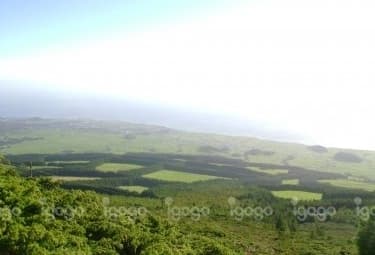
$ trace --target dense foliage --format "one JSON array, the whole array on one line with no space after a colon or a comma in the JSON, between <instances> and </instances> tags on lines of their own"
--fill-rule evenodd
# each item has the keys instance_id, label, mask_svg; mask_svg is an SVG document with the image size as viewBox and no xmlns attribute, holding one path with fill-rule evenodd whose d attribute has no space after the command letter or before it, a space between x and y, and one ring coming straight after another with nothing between
<instances>
[{"instance_id":1,"label":"dense foliage","mask_svg":"<svg viewBox=\"0 0 375 255\"><path fill-rule=\"evenodd\" d=\"M269 254L358 255L355 239L358 229L358 218L355 213L356 208L355 197L361 197L364 206L375 204L375 193L327 186L316 181L320 178L336 178L335 174L310 171L298 167L244 162L239 160L215 156L132 153L124 155L88 153L45 155L41 154L15 155L8 157L24 177L17 176L10 166L2 165L0 177L0 255L23 254L198 254L240 254L263 255ZM289 199L276 199L271 191L285 190L294 191L306 191L322 193L322 201L300 201L298 205L306 208L335 207L338 211L334 217L328 217L322 222L308 215L301 221L293 213L294 208ZM233 180L218 180L186 184L147 179L142 176L161 169L172 169L176 171L231 177ZM101 172L96 167L107 162L134 164L141 166L135 171ZM365 238L373 227L363 227L358 243L364 253L372 251L371 240ZM131 208L135 206L147 208L148 214L135 215L130 211L123 212L119 215L107 209L114 208ZM194 213L190 211L185 215L181 208L210 208L210 215L200 216L198 221L193 220ZM288 169L288 174L272 176L250 170L253 167L272 169ZM249 209L270 207L275 214L259 217L246 215ZM51 181L47 176L84 177L95 177L95 180L65 180L62 185ZM149 189L140 194L117 188L124 185L140 185ZM171 208L177 207L178 221L169 221L170 208L165 202L167 198L172 198L173 204ZM283 178L301 178L301 185L280 185ZM31 164L34 178L29 178ZM1 158L2 164L9 164L8 160ZM111 202L104 202L102 198L108 198Z\"/></svg>"},{"instance_id":2,"label":"dense foliage","mask_svg":"<svg viewBox=\"0 0 375 255\"><path fill-rule=\"evenodd\" d=\"M368 223L363 227L359 233L358 242L359 251L360 255L374 255L375 253L375 219L373 216Z\"/></svg>"},{"instance_id":3,"label":"dense foliage","mask_svg":"<svg viewBox=\"0 0 375 255\"><path fill-rule=\"evenodd\" d=\"M28 179L17 176L10 166L0 165L0 255L27 254L33 254L37 255L50 254L100 254L105 255L126 254L130 255L155 254L165 255L170 254L204 254L208 255L235 254L228 249L210 238L202 238L194 234L184 234L176 226L158 219L149 214L142 215L126 214L120 214L110 218L106 212L106 205L99 196L92 192L74 191L64 191L48 179ZM3 163L7 162L2 159Z\"/></svg>"}]
</instances>

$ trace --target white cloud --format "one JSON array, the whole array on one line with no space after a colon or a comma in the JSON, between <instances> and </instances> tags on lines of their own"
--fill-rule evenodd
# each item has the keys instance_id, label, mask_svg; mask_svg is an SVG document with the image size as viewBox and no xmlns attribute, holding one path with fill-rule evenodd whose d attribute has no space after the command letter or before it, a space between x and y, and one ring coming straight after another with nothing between
<instances>
[{"instance_id":1,"label":"white cloud","mask_svg":"<svg viewBox=\"0 0 375 255\"><path fill-rule=\"evenodd\" d=\"M349 146L375 149L375 121L371 116L375 103L372 97L375 91L375 28L374 1L337 1L333 0L303 1L270 1L251 1L247 4L213 13L209 16L173 24L155 25L147 31L133 33L114 39L100 41L73 48L45 52L39 55L5 60L0 60L0 78L42 82L67 88L89 89L94 92L111 96L136 98L146 101L158 101L174 105L182 105L209 110L230 112L256 120L264 121L304 133L321 143L338 146Z\"/></svg>"}]
</instances>

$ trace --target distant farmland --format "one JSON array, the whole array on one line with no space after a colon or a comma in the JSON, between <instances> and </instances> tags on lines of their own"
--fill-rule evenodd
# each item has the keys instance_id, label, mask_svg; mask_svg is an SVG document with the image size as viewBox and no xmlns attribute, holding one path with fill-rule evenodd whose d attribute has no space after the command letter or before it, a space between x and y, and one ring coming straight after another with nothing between
<instances>
[{"instance_id":1,"label":"distant farmland","mask_svg":"<svg viewBox=\"0 0 375 255\"><path fill-rule=\"evenodd\" d=\"M129 171L134 170L142 168L142 166L133 164L112 163L111 163L104 163L96 168L96 170L103 172L112 172Z\"/></svg>"},{"instance_id":2,"label":"distant farmland","mask_svg":"<svg viewBox=\"0 0 375 255\"><path fill-rule=\"evenodd\" d=\"M198 174L186 173L174 171L166 170L161 170L159 171L145 175L142 177L146 178L164 181L173 182L178 182L191 183L195 182L212 180L219 179L226 179L222 177L213 176Z\"/></svg>"},{"instance_id":3,"label":"distant farmland","mask_svg":"<svg viewBox=\"0 0 375 255\"><path fill-rule=\"evenodd\" d=\"M272 191L272 194L277 197L279 198L288 199L296 199L306 201L321 200L322 198L322 194L318 193L309 192L303 191L298 191L286 190L284 191Z\"/></svg>"}]
</instances>

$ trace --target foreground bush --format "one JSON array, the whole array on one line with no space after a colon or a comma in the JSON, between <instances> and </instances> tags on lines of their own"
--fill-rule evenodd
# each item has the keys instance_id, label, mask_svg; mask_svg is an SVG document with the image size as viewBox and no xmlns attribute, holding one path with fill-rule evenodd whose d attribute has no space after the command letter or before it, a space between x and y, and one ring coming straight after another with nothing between
<instances>
[{"instance_id":1,"label":"foreground bush","mask_svg":"<svg viewBox=\"0 0 375 255\"><path fill-rule=\"evenodd\" d=\"M0 255L27 254L34 255L62 254L125 255L173 255L177 254L226 255L235 254L225 247L210 239L197 236L193 234L188 236L184 234L175 226L156 218L149 214L141 215L128 215L124 214L115 216L106 214L106 207L101 198L93 192L73 191L67 191L60 188L53 182L47 179L27 179L17 176L11 166L3 164L8 162L1 157L0 172Z\"/></svg>"}]
</instances>

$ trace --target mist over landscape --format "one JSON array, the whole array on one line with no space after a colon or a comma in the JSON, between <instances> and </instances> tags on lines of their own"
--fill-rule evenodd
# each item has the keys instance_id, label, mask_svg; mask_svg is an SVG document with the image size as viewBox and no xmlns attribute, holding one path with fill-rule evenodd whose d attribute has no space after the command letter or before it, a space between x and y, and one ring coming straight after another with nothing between
<instances>
[{"instance_id":1,"label":"mist over landscape","mask_svg":"<svg viewBox=\"0 0 375 255\"><path fill-rule=\"evenodd\" d=\"M269 124L256 121L252 121L239 116L234 116L227 113L198 111L187 107L172 107L162 103L153 103L139 102L133 99L116 99L97 96L89 93L75 93L72 91L56 90L50 89L46 90L39 86L22 85L12 82L1 82L0 93L5 97L0 103L0 116L11 118L28 118L33 117L56 118L74 119L81 118L85 119L112 120L121 120L130 122L159 125L182 130L200 132L206 132L226 134L240 136L252 136L267 139L294 142L306 142L302 136L288 131L279 127L273 127Z\"/></svg>"},{"instance_id":2,"label":"mist over landscape","mask_svg":"<svg viewBox=\"0 0 375 255\"><path fill-rule=\"evenodd\" d=\"M371 11L374 7L371 1L316 1L312 2L288 0L284 4L271 0L259 2L243 1L200 1L171 3L163 0L157 4L143 3L131 4L116 0L107 5L98 1L89 6L67 0L58 4L52 4L47 1L35 4L4 3L1 11L2 23L1 30L0 73L1 87L19 84L29 93L36 87L36 97L51 93L50 98L62 99L67 95L87 100L93 97L108 106L107 116L127 118L117 113L120 106L128 102L159 108L200 116L213 115L216 121L231 128L209 127L189 121L193 128L217 132L236 133L336 147L364 149L375 149L374 140L375 121L368 117L374 108L373 96L375 41L372 25L375 21ZM247 131L248 127L238 129L242 124L232 124L227 118L239 119L256 126L268 129L265 135ZM100 116L86 111L91 105L82 103L85 107L84 113L75 110L75 115L92 118ZM189 125L179 125L177 121L170 126L189 129ZM170 117L168 122L156 122L165 125L174 120ZM74 10L67 13L60 10ZM20 12L25 7L25 15ZM142 121L151 122L146 117Z\"/></svg>"},{"instance_id":3,"label":"mist over landscape","mask_svg":"<svg viewBox=\"0 0 375 255\"><path fill-rule=\"evenodd\" d=\"M374 116L375 48L375 2L368 0L263 0L122 1L30 0L0 0L0 255L341 255L375 255L375 122Z\"/></svg>"}]
</instances>

